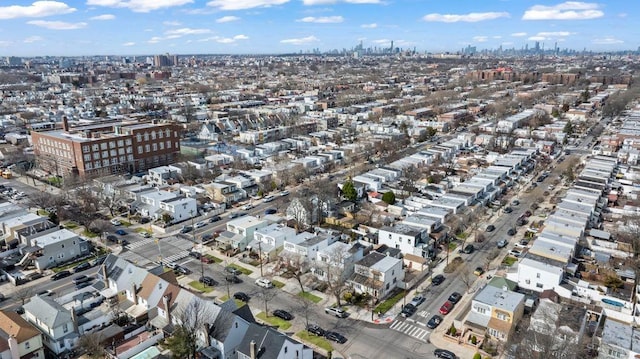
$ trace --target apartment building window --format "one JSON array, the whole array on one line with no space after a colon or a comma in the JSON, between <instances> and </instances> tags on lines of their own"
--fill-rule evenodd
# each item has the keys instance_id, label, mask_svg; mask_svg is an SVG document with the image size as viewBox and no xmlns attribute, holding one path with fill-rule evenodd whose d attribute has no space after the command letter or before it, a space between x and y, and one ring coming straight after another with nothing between
<instances>
[{"instance_id":1,"label":"apartment building window","mask_svg":"<svg viewBox=\"0 0 640 359\"><path fill-rule=\"evenodd\" d=\"M89 154L85 154L83 157L85 162L87 161L91 161L91 155Z\"/></svg>"},{"instance_id":2,"label":"apartment building window","mask_svg":"<svg viewBox=\"0 0 640 359\"><path fill-rule=\"evenodd\" d=\"M153 151L157 151L157 144L155 143L153 143L152 146Z\"/></svg>"},{"instance_id":3,"label":"apartment building window","mask_svg":"<svg viewBox=\"0 0 640 359\"><path fill-rule=\"evenodd\" d=\"M103 159L102 163L103 167L108 167L109 165L109 160L107 159Z\"/></svg>"},{"instance_id":4,"label":"apartment building window","mask_svg":"<svg viewBox=\"0 0 640 359\"><path fill-rule=\"evenodd\" d=\"M117 151L114 149L110 151L110 154L112 157L117 156Z\"/></svg>"},{"instance_id":5,"label":"apartment building window","mask_svg":"<svg viewBox=\"0 0 640 359\"><path fill-rule=\"evenodd\" d=\"M87 162L85 166L86 169L92 169L93 167L93 166L91 162Z\"/></svg>"},{"instance_id":6,"label":"apartment building window","mask_svg":"<svg viewBox=\"0 0 640 359\"><path fill-rule=\"evenodd\" d=\"M130 153L127 157L129 161L133 161L134 159L133 155L131 154Z\"/></svg>"},{"instance_id":7,"label":"apartment building window","mask_svg":"<svg viewBox=\"0 0 640 359\"><path fill-rule=\"evenodd\" d=\"M99 160L94 162L94 166L95 168L99 168L101 167L101 163Z\"/></svg>"},{"instance_id":8,"label":"apartment building window","mask_svg":"<svg viewBox=\"0 0 640 359\"><path fill-rule=\"evenodd\" d=\"M118 150L118 154L120 155L124 155L125 153L125 149L123 148L119 148Z\"/></svg>"},{"instance_id":9,"label":"apartment building window","mask_svg":"<svg viewBox=\"0 0 640 359\"><path fill-rule=\"evenodd\" d=\"M504 321L508 321L509 319L509 315L505 314L506 313L497 312L496 317L501 320Z\"/></svg>"},{"instance_id":10,"label":"apartment building window","mask_svg":"<svg viewBox=\"0 0 640 359\"><path fill-rule=\"evenodd\" d=\"M149 139L149 135L146 131L143 136L144 137L144 141L148 141Z\"/></svg>"},{"instance_id":11,"label":"apartment building window","mask_svg":"<svg viewBox=\"0 0 640 359\"><path fill-rule=\"evenodd\" d=\"M158 137L161 139L164 137L163 132L161 129L159 132L158 130Z\"/></svg>"},{"instance_id":12,"label":"apartment building window","mask_svg":"<svg viewBox=\"0 0 640 359\"><path fill-rule=\"evenodd\" d=\"M100 145L101 149L103 150L107 150L107 144L106 142L102 142Z\"/></svg>"},{"instance_id":13,"label":"apartment building window","mask_svg":"<svg viewBox=\"0 0 640 359\"><path fill-rule=\"evenodd\" d=\"M153 131L151 133L151 139L154 140L156 139L156 133L157 132Z\"/></svg>"},{"instance_id":14,"label":"apartment building window","mask_svg":"<svg viewBox=\"0 0 640 359\"><path fill-rule=\"evenodd\" d=\"M175 142L175 147L176 149L179 148L179 142Z\"/></svg>"},{"instance_id":15,"label":"apartment building window","mask_svg":"<svg viewBox=\"0 0 640 359\"><path fill-rule=\"evenodd\" d=\"M111 163L112 165L116 165L118 163L118 159L114 157L114 158L111 159Z\"/></svg>"},{"instance_id":16,"label":"apartment building window","mask_svg":"<svg viewBox=\"0 0 640 359\"><path fill-rule=\"evenodd\" d=\"M133 145L132 144L132 140L130 139L126 139L125 142L127 146Z\"/></svg>"},{"instance_id":17,"label":"apartment building window","mask_svg":"<svg viewBox=\"0 0 640 359\"><path fill-rule=\"evenodd\" d=\"M119 161L123 163L126 161L126 157L124 156L119 156Z\"/></svg>"},{"instance_id":18,"label":"apartment building window","mask_svg":"<svg viewBox=\"0 0 640 359\"><path fill-rule=\"evenodd\" d=\"M140 142L142 141L142 136L139 132L136 136L137 141Z\"/></svg>"},{"instance_id":19,"label":"apartment building window","mask_svg":"<svg viewBox=\"0 0 640 359\"><path fill-rule=\"evenodd\" d=\"M123 147L124 145L124 141L122 140L118 140L117 143L118 147Z\"/></svg>"},{"instance_id":20,"label":"apartment building window","mask_svg":"<svg viewBox=\"0 0 640 359\"><path fill-rule=\"evenodd\" d=\"M147 144L145 146L145 151L146 153L150 152L150 146L151 145Z\"/></svg>"},{"instance_id":21,"label":"apartment building window","mask_svg":"<svg viewBox=\"0 0 640 359\"><path fill-rule=\"evenodd\" d=\"M138 154L142 154L143 152L143 146L141 145L139 145L137 149L138 153Z\"/></svg>"},{"instance_id":22,"label":"apartment building window","mask_svg":"<svg viewBox=\"0 0 640 359\"><path fill-rule=\"evenodd\" d=\"M64 323L63 326L63 333L67 333L69 331L68 324L69 323Z\"/></svg>"},{"instance_id":23,"label":"apartment building window","mask_svg":"<svg viewBox=\"0 0 640 359\"><path fill-rule=\"evenodd\" d=\"M126 153L128 154L133 152L132 147L130 147L130 146L126 148Z\"/></svg>"},{"instance_id":24,"label":"apartment building window","mask_svg":"<svg viewBox=\"0 0 640 359\"><path fill-rule=\"evenodd\" d=\"M108 151L102 151L102 158L105 158L109 156Z\"/></svg>"},{"instance_id":25,"label":"apartment building window","mask_svg":"<svg viewBox=\"0 0 640 359\"><path fill-rule=\"evenodd\" d=\"M164 150L164 144L163 142L159 142L159 148L160 150Z\"/></svg>"},{"instance_id":26,"label":"apartment building window","mask_svg":"<svg viewBox=\"0 0 640 359\"><path fill-rule=\"evenodd\" d=\"M114 141L110 141L109 144L109 148L115 148L116 146L116 142Z\"/></svg>"},{"instance_id":27,"label":"apartment building window","mask_svg":"<svg viewBox=\"0 0 640 359\"><path fill-rule=\"evenodd\" d=\"M100 158L100 152L93 152L93 159L96 160Z\"/></svg>"},{"instance_id":28,"label":"apartment building window","mask_svg":"<svg viewBox=\"0 0 640 359\"><path fill-rule=\"evenodd\" d=\"M99 151L100 149L98 144L93 144L92 148L94 152L95 151Z\"/></svg>"},{"instance_id":29,"label":"apartment building window","mask_svg":"<svg viewBox=\"0 0 640 359\"><path fill-rule=\"evenodd\" d=\"M88 153L90 150L90 146L86 145L83 145L82 148L83 153Z\"/></svg>"},{"instance_id":30,"label":"apartment building window","mask_svg":"<svg viewBox=\"0 0 640 359\"><path fill-rule=\"evenodd\" d=\"M166 129L166 133L165 131L166 135L166 137L170 137L171 133L169 129Z\"/></svg>"}]
</instances>

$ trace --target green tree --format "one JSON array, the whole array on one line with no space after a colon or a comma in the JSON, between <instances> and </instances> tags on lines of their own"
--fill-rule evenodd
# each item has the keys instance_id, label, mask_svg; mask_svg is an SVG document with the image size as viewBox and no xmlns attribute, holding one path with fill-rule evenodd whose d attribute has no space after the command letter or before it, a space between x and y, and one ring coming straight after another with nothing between
<instances>
[{"instance_id":1,"label":"green tree","mask_svg":"<svg viewBox=\"0 0 640 359\"><path fill-rule=\"evenodd\" d=\"M172 336L166 339L166 345L169 350L173 353L173 357L180 358L194 358L193 354L197 351L196 337L196 333L192 331L187 330L184 326L178 326L174 331Z\"/></svg>"},{"instance_id":2,"label":"green tree","mask_svg":"<svg viewBox=\"0 0 640 359\"><path fill-rule=\"evenodd\" d=\"M473 359L482 359L482 357L480 353L475 353L475 356L474 354Z\"/></svg>"},{"instance_id":3,"label":"green tree","mask_svg":"<svg viewBox=\"0 0 640 359\"><path fill-rule=\"evenodd\" d=\"M393 191L388 191L384 193L381 200L390 205L394 204L396 200L396 197Z\"/></svg>"},{"instance_id":4,"label":"green tree","mask_svg":"<svg viewBox=\"0 0 640 359\"><path fill-rule=\"evenodd\" d=\"M571 122L572 121L567 121L566 125L564 127L563 132L568 135L569 135L573 134L574 130L573 126Z\"/></svg>"},{"instance_id":5,"label":"green tree","mask_svg":"<svg viewBox=\"0 0 640 359\"><path fill-rule=\"evenodd\" d=\"M352 180L348 179L344 184L342 190L342 195L348 200L354 202L356 202L358 195L357 191L354 184Z\"/></svg>"},{"instance_id":6,"label":"green tree","mask_svg":"<svg viewBox=\"0 0 640 359\"><path fill-rule=\"evenodd\" d=\"M431 138L437 134L437 130L434 128L430 126L428 126L427 128L426 126L427 135L430 139Z\"/></svg>"}]
</instances>

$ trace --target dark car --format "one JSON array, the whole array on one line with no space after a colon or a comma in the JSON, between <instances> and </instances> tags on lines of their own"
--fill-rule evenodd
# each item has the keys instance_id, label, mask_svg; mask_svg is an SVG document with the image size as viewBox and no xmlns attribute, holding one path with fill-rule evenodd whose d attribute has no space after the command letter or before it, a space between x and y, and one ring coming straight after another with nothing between
<instances>
[{"instance_id":1,"label":"dark car","mask_svg":"<svg viewBox=\"0 0 640 359\"><path fill-rule=\"evenodd\" d=\"M203 240L201 241L207 241L213 239L213 234L206 234L202 235L201 239Z\"/></svg>"},{"instance_id":2,"label":"dark car","mask_svg":"<svg viewBox=\"0 0 640 359\"><path fill-rule=\"evenodd\" d=\"M74 273L77 273L88 269L91 268L91 264L89 262L85 262L80 264L74 268Z\"/></svg>"},{"instance_id":3,"label":"dark car","mask_svg":"<svg viewBox=\"0 0 640 359\"><path fill-rule=\"evenodd\" d=\"M191 274L193 272L187 268L182 266L178 266L174 269L179 273L185 275Z\"/></svg>"},{"instance_id":4,"label":"dark car","mask_svg":"<svg viewBox=\"0 0 640 359\"><path fill-rule=\"evenodd\" d=\"M94 260L93 264L94 266L103 264L107 256L103 256L99 257L95 260Z\"/></svg>"},{"instance_id":5,"label":"dark car","mask_svg":"<svg viewBox=\"0 0 640 359\"><path fill-rule=\"evenodd\" d=\"M146 224L151 222L151 219L148 217L141 217L139 223L142 224Z\"/></svg>"},{"instance_id":6,"label":"dark car","mask_svg":"<svg viewBox=\"0 0 640 359\"><path fill-rule=\"evenodd\" d=\"M277 210L274 208L269 208L264 211L265 215L273 214L277 213Z\"/></svg>"},{"instance_id":7,"label":"dark car","mask_svg":"<svg viewBox=\"0 0 640 359\"><path fill-rule=\"evenodd\" d=\"M189 226L183 226L180 231L180 233L184 234L187 233L191 232L193 229L193 227Z\"/></svg>"},{"instance_id":8,"label":"dark car","mask_svg":"<svg viewBox=\"0 0 640 359\"><path fill-rule=\"evenodd\" d=\"M225 266L225 271L228 273L232 274L236 276L241 274L242 272L236 268L231 266L227 266L226 268Z\"/></svg>"},{"instance_id":9,"label":"dark car","mask_svg":"<svg viewBox=\"0 0 640 359\"><path fill-rule=\"evenodd\" d=\"M506 213L508 213L508 214L513 212L513 209L509 207L505 207L503 211Z\"/></svg>"},{"instance_id":10,"label":"dark car","mask_svg":"<svg viewBox=\"0 0 640 359\"><path fill-rule=\"evenodd\" d=\"M443 349L437 349L434 351L434 355L438 358L443 359L457 359L457 357L453 352Z\"/></svg>"},{"instance_id":11,"label":"dark car","mask_svg":"<svg viewBox=\"0 0 640 359\"><path fill-rule=\"evenodd\" d=\"M117 234L123 236L127 234L127 232L126 231L122 229L119 229L114 232Z\"/></svg>"},{"instance_id":12,"label":"dark car","mask_svg":"<svg viewBox=\"0 0 640 359\"><path fill-rule=\"evenodd\" d=\"M507 232L508 235L512 236L516 234L517 232L515 228L510 228Z\"/></svg>"},{"instance_id":13,"label":"dark car","mask_svg":"<svg viewBox=\"0 0 640 359\"><path fill-rule=\"evenodd\" d=\"M79 283L76 285L76 289L81 289L91 285L92 284L89 280L88 282Z\"/></svg>"},{"instance_id":14,"label":"dark car","mask_svg":"<svg viewBox=\"0 0 640 359\"><path fill-rule=\"evenodd\" d=\"M201 253L194 251L189 251L189 256L193 257L197 259L201 259L202 256Z\"/></svg>"},{"instance_id":15,"label":"dark car","mask_svg":"<svg viewBox=\"0 0 640 359\"><path fill-rule=\"evenodd\" d=\"M293 315L286 311L281 309L277 309L273 311L273 315L281 319L288 321L292 320L294 318Z\"/></svg>"},{"instance_id":16,"label":"dark car","mask_svg":"<svg viewBox=\"0 0 640 359\"><path fill-rule=\"evenodd\" d=\"M243 282L242 281L238 276L230 274L226 274L228 275L225 275L225 280L230 283L235 283L235 284L239 283Z\"/></svg>"},{"instance_id":17,"label":"dark car","mask_svg":"<svg viewBox=\"0 0 640 359\"><path fill-rule=\"evenodd\" d=\"M526 212L525 210L524 216L526 217L530 217L532 214L532 212L528 210Z\"/></svg>"},{"instance_id":18,"label":"dark car","mask_svg":"<svg viewBox=\"0 0 640 359\"><path fill-rule=\"evenodd\" d=\"M51 278L53 280L58 280L69 276L72 274L71 272L67 270L63 270L54 274Z\"/></svg>"},{"instance_id":19,"label":"dark car","mask_svg":"<svg viewBox=\"0 0 640 359\"><path fill-rule=\"evenodd\" d=\"M215 284L215 280L211 277L207 276L203 276L199 278L199 282L207 286L214 286Z\"/></svg>"},{"instance_id":20,"label":"dark car","mask_svg":"<svg viewBox=\"0 0 640 359\"><path fill-rule=\"evenodd\" d=\"M433 315L427 323L427 327L431 329L434 329L439 326L443 319L441 316L437 315Z\"/></svg>"},{"instance_id":21,"label":"dark car","mask_svg":"<svg viewBox=\"0 0 640 359\"><path fill-rule=\"evenodd\" d=\"M452 302L453 304L457 304L460 300L462 297L462 295L461 294L457 292L454 292L449 296L448 301Z\"/></svg>"},{"instance_id":22,"label":"dark car","mask_svg":"<svg viewBox=\"0 0 640 359\"><path fill-rule=\"evenodd\" d=\"M233 294L233 298L244 302L248 302L250 299L249 295L243 292L237 292Z\"/></svg>"},{"instance_id":23,"label":"dark car","mask_svg":"<svg viewBox=\"0 0 640 359\"><path fill-rule=\"evenodd\" d=\"M325 334L325 338L332 341L342 344L346 343L347 339L342 335L336 332L331 331L327 331Z\"/></svg>"},{"instance_id":24,"label":"dark car","mask_svg":"<svg viewBox=\"0 0 640 359\"><path fill-rule=\"evenodd\" d=\"M111 242L116 243L118 242L118 238L114 235L107 235L107 241Z\"/></svg>"},{"instance_id":25,"label":"dark car","mask_svg":"<svg viewBox=\"0 0 640 359\"><path fill-rule=\"evenodd\" d=\"M407 318L411 316L417 311L417 307L411 304L406 304L403 308L401 314L403 317Z\"/></svg>"},{"instance_id":26,"label":"dark car","mask_svg":"<svg viewBox=\"0 0 640 359\"><path fill-rule=\"evenodd\" d=\"M462 252L466 254L470 254L474 252L475 248L472 244L467 244L469 245L466 245L462 251Z\"/></svg>"},{"instance_id":27,"label":"dark car","mask_svg":"<svg viewBox=\"0 0 640 359\"><path fill-rule=\"evenodd\" d=\"M495 226L493 225L489 225L488 227L487 225L486 232L491 232L495 230Z\"/></svg>"},{"instance_id":28,"label":"dark car","mask_svg":"<svg viewBox=\"0 0 640 359\"><path fill-rule=\"evenodd\" d=\"M222 218L220 216L216 215L217 216L214 216L209 219L209 223L213 223L221 220Z\"/></svg>"},{"instance_id":29,"label":"dark car","mask_svg":"<svg viewBox=\"0 0 640 359\"><path fill-rule=\"evenodd\" d=\"M85 275L81 275L74 278L73 279L73 283L77 285L81 283L84 283L92 280L92 278Z\"/></svg>"},{"instance_id":30,"label":"dark car","mask_svg":"<svg viewBox=\"0 0 640 359\"><path fill-rule=\"evenodd\" d=\"M326 331L319 326L315 324L309 324L307 327L307 332L314 334L318 336L324 336Z\"/></svg>"},{"instance_id":31,"label":"dark car","mask_svg":"<svg viewBox=\"0 0 640 359\"><path fill-rule=\"evenodd\" d=\"M432 280L432 284L438 286L436 285L440 285L443 281L444 283L445 277L443 275L439 274L439 275L434 276Z\"/></svg>"}]
</instances>

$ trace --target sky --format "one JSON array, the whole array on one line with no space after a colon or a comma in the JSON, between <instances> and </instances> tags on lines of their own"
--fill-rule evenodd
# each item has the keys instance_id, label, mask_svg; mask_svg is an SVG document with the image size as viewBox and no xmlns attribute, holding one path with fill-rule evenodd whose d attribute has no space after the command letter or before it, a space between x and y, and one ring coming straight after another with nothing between
<instances>
[{"instance_id":1,"label":"sky","mask_svg":"<svg viewBox=\"0 0 640 359\"><path fill-rule=\"evenodd\" d=\"M537 40L546 49L554 47L596 51L637 50L640 44L640 0L602 0L598 2L531 0L44 0L0 0L0 56L144 55L165 53L178 54L278 54L313 50L351 49L362 41L364 47L389 48L393 39L395 47L433 52L457 51L469 45L481 49L534 47Z\"/></svg>"}]
</instances>

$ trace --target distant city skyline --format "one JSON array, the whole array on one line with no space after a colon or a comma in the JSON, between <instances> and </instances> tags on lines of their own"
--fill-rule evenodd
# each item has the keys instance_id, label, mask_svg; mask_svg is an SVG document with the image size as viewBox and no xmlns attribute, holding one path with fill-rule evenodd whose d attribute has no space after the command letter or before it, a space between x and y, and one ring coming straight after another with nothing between
<instances>
[{"instance_id":1,"label":"distant city skyline","mask_svg":"<svg viewBox=\"0 0 640 359\"><path fill-rule=\"evenodd\" d=\"M616 0L599 2L529 0L204 0L5 0L0 6L0 56L52 56L180 54L270 54L351 49L362 43L363 48L386 48L391 46L423 52L457 52L464 48L491 49L532 48L537 43L543 49L564 48L597 51L637 50L640 44L640 2Z\"/></svg>"}]
</instances>

